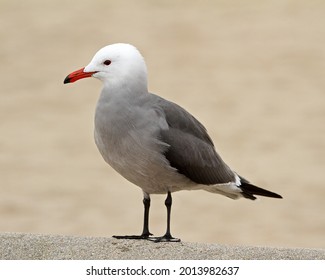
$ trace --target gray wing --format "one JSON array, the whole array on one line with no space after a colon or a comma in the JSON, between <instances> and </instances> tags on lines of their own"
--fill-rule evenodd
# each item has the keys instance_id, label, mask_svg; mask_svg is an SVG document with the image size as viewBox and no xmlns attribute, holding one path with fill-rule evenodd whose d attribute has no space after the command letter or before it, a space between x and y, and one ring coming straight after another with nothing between
<instances>
[{"instance_id":1,"label":"gray wing","mask_svg":"<svg viewBox=\"0 0 325 280\"><path fill-rule=\"evenodd\" d=\"M176 104L157 96L156 101L158 105L163 111L169 128L161 130L160 134L161 140L169 145L169 149L165 150L165 156L170 163L170 165L178 170L178 172L184 175L197 184L207 184L205 185L227 183L235 181L235 174L224 162L214 149L214 145L205 128L201 123L185 110Z\"/></svg>"}]
</instances>

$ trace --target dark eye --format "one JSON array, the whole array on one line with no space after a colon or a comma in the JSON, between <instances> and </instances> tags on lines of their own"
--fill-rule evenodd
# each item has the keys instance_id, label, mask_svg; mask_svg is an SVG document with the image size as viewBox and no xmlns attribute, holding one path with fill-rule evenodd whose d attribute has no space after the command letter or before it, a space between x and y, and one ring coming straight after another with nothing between
<instances>
[{"instance_id":1,"label":"dark eye","mask_svg":"<svg viewBox=\"0 0 325 280\"><path fill-rule=\"evenodd\" d=\"M106 60L102 63L107 66L111 64L111 61L110 60Z\"/></svg>"}]
</instances>

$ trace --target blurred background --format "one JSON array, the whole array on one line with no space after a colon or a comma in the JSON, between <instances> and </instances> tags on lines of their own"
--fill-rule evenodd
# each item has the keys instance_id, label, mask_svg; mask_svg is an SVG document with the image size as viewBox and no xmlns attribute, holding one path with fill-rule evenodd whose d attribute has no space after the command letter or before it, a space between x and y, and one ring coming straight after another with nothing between
<instances>
[{"instance_id":1,"label":"blurred background","mask_svg":"<svg viewBox=\"0 0 325 280\"><path fill-rule=\"evenodd\" d=\"M67 74L88 64L95 52L107 44L122 42L134 44L143 54L149 67L149 90L183 106L199 119L207 128L220 154L233 169L257 185L281 194L284 200L261 198L257 201L240 200L234 201L224 197L201 191L175 193L172 214L172 234L185 241L246 245L325 248L325 78L325 1L269 0L261 1L193 0L89 1L0 0L0 231L93 236L110 236L114 234L136 234L142 231L143 204L141 190L118 175L102 160L93 140L93 119L95 106L102 84L94 79L83 80L74 84L62 85ZM152 196L150 223L152 232L156 235L164 234L166 222L165 196Z\"/></svg>"}]
</instances>

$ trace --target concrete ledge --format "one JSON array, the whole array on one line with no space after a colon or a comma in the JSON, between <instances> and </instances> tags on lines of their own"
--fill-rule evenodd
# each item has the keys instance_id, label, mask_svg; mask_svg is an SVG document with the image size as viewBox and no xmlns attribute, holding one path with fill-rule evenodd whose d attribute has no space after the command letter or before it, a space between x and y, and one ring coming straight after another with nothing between
<instances>
[{"instance_id":1,"label":"concrete ledge","mask_svg":"<svg viewBox=\"0 0 325 280\"><path fill-rule=\"evenodd\" d=\"M308 260L325 259L325 249L283 248L251 247L249 246L234 246L211 244L182 242L180 243L155 243L143 240L119 240L111 238L97 237L84 237L14 233L0 233L0 259L5 260L44 260L42 259L53 260L110 259L221 259L232 259L243 260L247 259L294 260Z\"/></svg>"}]
</instances>

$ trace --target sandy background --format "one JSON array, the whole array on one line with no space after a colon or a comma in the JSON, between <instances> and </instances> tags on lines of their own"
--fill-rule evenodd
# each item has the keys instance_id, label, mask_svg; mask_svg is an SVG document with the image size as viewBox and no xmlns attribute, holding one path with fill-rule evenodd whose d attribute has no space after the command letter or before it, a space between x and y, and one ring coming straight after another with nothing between
<instances>
[{"instance_id":1,"label":"sandy background","mask_svg":"<svg viewBox=\"0 0 325 280\"><path fill-rule=\"evenodd\" d=\"M325 78L325 1L287 1L281 0L257 1L81 1L32 1L0 0L0 230L9 231L95 236L141 233L142 225L142 194L140 190L114 172L101 158L93 141L93 115L101 84L94 78L63 86L63 80L67 74L86 65L100 47L117 42L128 42L137 46L145 56L149 72L149 87L151 91L180 104L196 116L208 129L220 153L230 166L256 184L282 194L285 200L261 198L258 202L243 200L235 201L203 191L175 193L172 217L172 233L186 241L232 244L325 248ZM151 231L157 235L165 232L165 215L164 196L152 196Z\"/></svg>"}]
</instances>

